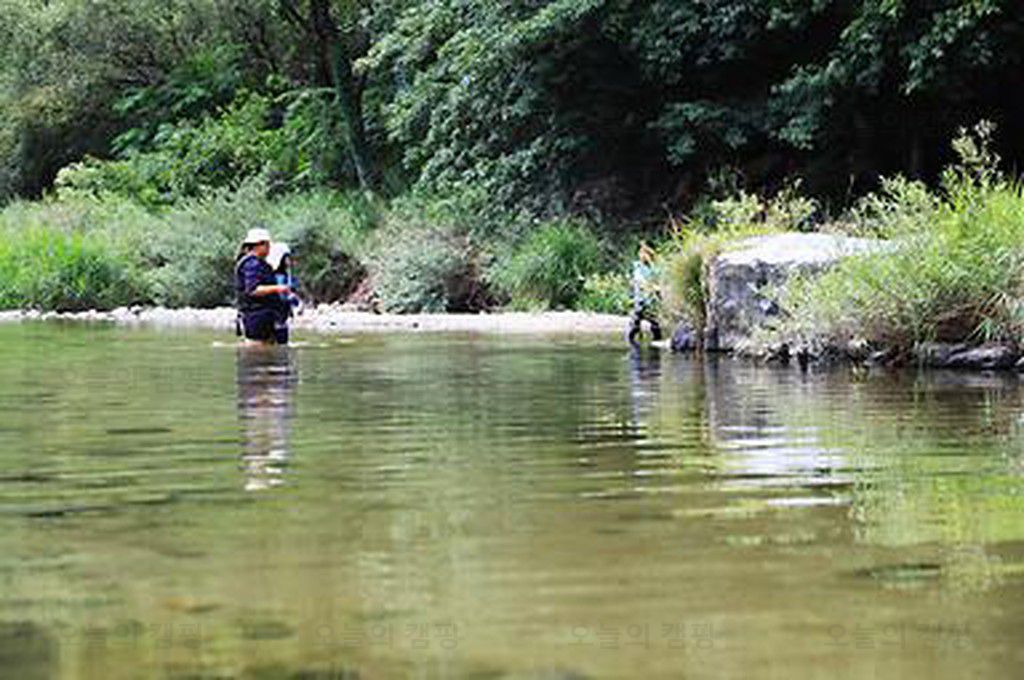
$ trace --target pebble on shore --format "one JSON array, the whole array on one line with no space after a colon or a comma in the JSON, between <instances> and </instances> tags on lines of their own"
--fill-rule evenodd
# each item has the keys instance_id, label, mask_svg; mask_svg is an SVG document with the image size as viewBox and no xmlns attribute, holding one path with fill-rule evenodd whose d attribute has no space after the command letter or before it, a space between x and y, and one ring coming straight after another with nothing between
<instances>
[{"instance_id":1,"label":"pebble on shore","mask_svg":"<svg viewBox=\"0 0 1024 680\"><path fill-rule=\"evenodd\" d=\"M616 315L582 312L496 313L472 314L384 314L356 311L341 305L326 304L310 308L294 319L292 328L320 332L393 332L397 331L519 334L621 334L628 324L628 317ZM229 307L207 309L187 308L174 309L153 307L121 307L109 311L57 312L53 311L19 310L0 312L0 322L41 321L57 320L93 323L102 322L133 326L142 325L161 327L221 329L233 332L236 311Z\"/></svg>"}]
</instances>

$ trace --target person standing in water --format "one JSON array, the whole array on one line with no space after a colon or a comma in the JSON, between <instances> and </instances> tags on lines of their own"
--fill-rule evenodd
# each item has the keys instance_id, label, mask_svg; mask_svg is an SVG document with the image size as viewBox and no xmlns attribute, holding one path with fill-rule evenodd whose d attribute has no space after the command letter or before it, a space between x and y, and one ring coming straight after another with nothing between
<instances>
[{"instance_id":1,"label":"person standing in water","mask_svg":"<svg viewBox=\"0 0 1024 680\"><path fill-rule=\"evenodd\" d=\"M638 255L638 259L634 262L632 276L632 288L633 308L627 333L627 340L632 347L638 345L642 321L646 320L649 324L653 341L659 341L662 337L661 328L656 316L658 295L657 284L657 271L655 265L655 253L645 242L641 242Z\"/></svg>"},{"instance_id":2,"label":"person standing in water","mask_svg":"<svg viewBox=\"0 0 1024 680\"><path fill-rule=\"evenodd\" d=\"M235 269L236 301L238 315L237 333L248 342L266 344L275 343L275 324L278 318L282 295L289 293L289 286L278 284L273 270L265 258L269 255L271 236L266 228L253 228L248 231L242 245Z\"/></svg>"}]
</instances>

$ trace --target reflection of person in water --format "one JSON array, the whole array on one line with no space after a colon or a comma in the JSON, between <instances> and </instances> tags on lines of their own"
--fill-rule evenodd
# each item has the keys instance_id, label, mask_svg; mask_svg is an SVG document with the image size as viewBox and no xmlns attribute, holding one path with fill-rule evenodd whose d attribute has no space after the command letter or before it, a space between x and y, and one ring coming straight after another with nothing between
<instances>
[{"instance_id":1,"label":"reflection of person in water","mask_svg":"<svg viewBox=\"0 0 1024 680\"><path fill-rule=\"evenodd\" d=\"M242 466L246 476L246 490L257 491L280 485L289 454L290 421L294 414L293 393L297 376L290 352L284 347L240 347L237 357L238 410L242 428L243 443Z\"/></svg>"},{"instance_id":2,"label":"reflection of person in water","mask_svg":"<svg viewBox=\"0 0 1024 680\"><path fill-rule=\"evenodd\" d=\"M658 389L658 380L661 374L660 353L656 351L644 352L639 347L633 346L629 351L631 423L633 427L642 427L657 397Z\"/></svg>"}]
</instances>

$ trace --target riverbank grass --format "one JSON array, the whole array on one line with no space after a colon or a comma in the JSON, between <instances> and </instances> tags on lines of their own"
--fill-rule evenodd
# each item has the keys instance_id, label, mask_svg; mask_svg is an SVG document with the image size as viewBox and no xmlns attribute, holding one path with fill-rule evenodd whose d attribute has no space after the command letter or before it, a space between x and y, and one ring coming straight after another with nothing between
<instances>
[{"instance_id":1,"label":"riverbank grass","mask_svg":"<svg viewBox=\"0 0 1024 680\"><path fill-rule=\"evenodd\" d=\"M3 234L0 240L0 309L23 307L77 311L93 308L109 308L118 304L132 304L148 299L146 282L140 270L124 257L115 244L103 238L90 238L81 233L33 228Z\"/></svg>"},{"instance_id":2,"label":"riverbank grass","mask_svg":"<svg viewBox=\"0 0 1024 680\"><path fill-rule=\"evenodd\" d=\"M364 245L376 225L378 208L373 201L357 193L307 193L272 200L257 188L243 186L237 190L216 192L205 198L183 201L171 207L152 209L126 198L108 195L69 194L34 202L16 202L0 210L0 309L26 308L65 311L104 309L137 304L152 304L170 307L210 307L231 303L233 295L232 272L241 235L254 224L266 224L277 237L292 244L300 254L296 270L307 294L317 300L342 298L364 275Z\"/></svg>"},{"instance_id":3,"label":"riverbank grass","mask_svg":"<svg viewBox=\"0 0 1024 680\"><path fill-rule=\"evenodd\" d=\"M933 341L981 343L998 341L1018 344L1024 332L1024 195L1020 184L1003 180L982 183L961 173L948 174L943 194L921 201L925 188L902 181L891 183L883 194L872 199L881 210L859 224L861 232L869 230L893 243L892 249L848 258L818 277L796 277L781 288L778 305L787 312L774 332L775 340L820 338L836 344L862 339L890 346L909 347L918 342Z\"/></svg>"}]
</instances>

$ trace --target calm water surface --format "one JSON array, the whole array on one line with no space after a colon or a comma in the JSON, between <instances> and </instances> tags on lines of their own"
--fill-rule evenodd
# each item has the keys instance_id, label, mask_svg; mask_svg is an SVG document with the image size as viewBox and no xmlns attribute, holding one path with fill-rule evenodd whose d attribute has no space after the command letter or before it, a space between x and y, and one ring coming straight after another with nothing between
<instances>
[{"instance_id":1,"label":"calm water surface","mask_svg":"<svg viewBox=\"0 0 1024 680\"><path fill-rule=\"evenodd\" d=\"M313 346L263 354L214 345L223 335L33 324L0 326L0 678L156 678L1019 678L1024 664L1024 384L1012 378L941 374L827 372L816 374L646 353L631 357L615 339L569 340L422 335L311 338Z\"/></svg>"}]
</instances>

